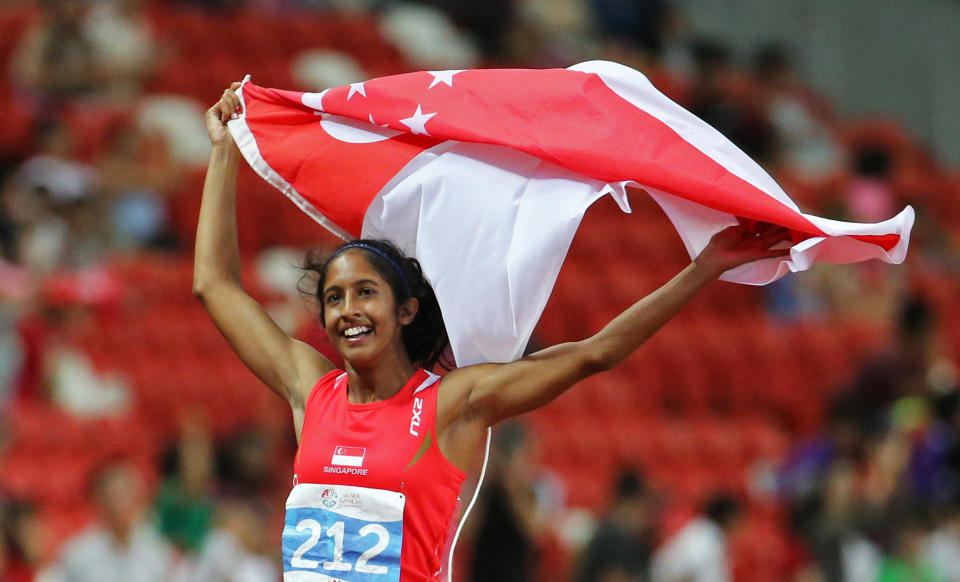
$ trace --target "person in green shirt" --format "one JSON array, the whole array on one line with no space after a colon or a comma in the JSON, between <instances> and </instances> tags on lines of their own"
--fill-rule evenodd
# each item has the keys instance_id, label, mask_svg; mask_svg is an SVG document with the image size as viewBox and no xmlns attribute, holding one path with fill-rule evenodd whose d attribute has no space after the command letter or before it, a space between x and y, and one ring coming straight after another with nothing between
<instances>
[{"instance_id":1,"label":"person in green shirt","mask_svg":"<svg viewBox=\"0 0 960 582\"><path fill-rule=\"evenodd\" d=\"M923 544L926 532L919 518L915 514L900 520L893 520L892 544L891 553L886 556L880 566L876 582L947 582L944 574L936 570L926 559L923 552Z\"/></svg>"}]
</instances>

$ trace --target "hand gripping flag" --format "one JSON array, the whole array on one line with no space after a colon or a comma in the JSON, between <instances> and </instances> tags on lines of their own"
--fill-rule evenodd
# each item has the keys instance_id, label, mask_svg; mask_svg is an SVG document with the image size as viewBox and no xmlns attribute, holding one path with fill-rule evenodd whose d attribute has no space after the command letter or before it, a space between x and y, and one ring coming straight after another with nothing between
<instances>
[{"instance_id":1,"label":"hand gripping flag","mask_svg":"<svg viewBox=\"0 0 960 582\"><path fill-rule=\"evenodd\" d=\"M325 227L347 239L359 236L390 239L419 259L438 296L458 366L485 361L509 361L519 357L544 308L574 234L588 206L607 193L628 213L627 186L642 188L656 200L676 228L691 258L701 252L714 233L741 220L767 221L790 228L792 236L790 257L757 261L725 273L723 280L764 285L791 271L806 270L814 262L847 263L876 258L893 264L904 261L914 214L909 206L892 219L874 225L839 222L803 213L766 172L718 132L658 92L642 73L615 63L594 60L565 69L431 71L390 76L313 93L266 89L247 82L239 90L244 112L228 124L241 151L254 170Z\"/></svg>"}]
</instances>

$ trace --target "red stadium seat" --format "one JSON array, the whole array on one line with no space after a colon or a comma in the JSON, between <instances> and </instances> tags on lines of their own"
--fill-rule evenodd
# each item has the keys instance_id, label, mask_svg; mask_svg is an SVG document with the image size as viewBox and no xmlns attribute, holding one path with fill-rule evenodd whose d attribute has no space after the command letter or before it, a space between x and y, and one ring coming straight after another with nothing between
<instances>
[{"instance_id":1,"label":"red stadium seat","mask_svg":"<svg viewBox=\"0 0 960 582\"><path fill-rule=\"evenodd\" d=\"M7 81L12 76L8 70L8 64L12 62L13 53L23 33L31 28L31 24L39 14L38 6L33 3L25 2L21 3L6 3L0 11L0 73L3 73L3 81L0 86L6 89Z\"/></svg>"},{"instance_id":2,"label":"red stadium seat","mask_svg":"<svg viewBox=\"0 0 960 582\"><path fill-rule=\"evenodd\" d=\"M655 465L659 460L659 451L652 435L651 425L657 421L652 417L645 417L632 420L621 418L607 424L609 441L615 452L616 462L621 465L638 467Z\"/></svg>"},{"instance_id":3,"label":"red stadium seat","mask_svg":"<svg viewBox=\"0 0 960 582\"><path fill-rule=\"evenodd\" d=\"M11 97L3 96L0 91L0 107L4 112L4 125L3 130L0 134L0 157L15 158L26 158L33 151L34 143L34 114L28 105ZM0 32L0 37L4 36ZM0 87L4 86L0 82Z\"/></svg>"},{"instance_id":4,"label":"red stadium seat","mask_svg":"<svg viewBox=\"0 0 960 582\"><path fill-rule=\"evenodd\" d=\"M749 459L781 459L786 450L789 442L785 434L773 425L762 421L755 420L741 424Z\"/></svg>"},{"instance_id":5,"label":"red stadium seat","mask_svg":"<svg viewBox=\"0 0 960 582\"><path fill-rule=\"evenodd\" d=\"M574 471L561 474L567 486L567 505L574 507L581 507L589 509L597 513L601 512L608 502L610 493L610 484L613 476L609 468L581 467Z\"/></svg>"},{"instance_id":6,"label":"red stadium seat","mask_svg":"<svg viewBox=\"0 0 960 582\"><path fill-rule=\"evenodd\" d=\"M721 466L743 468L747 459L747 450L743 433L738 423L714 418L706 418L694 423L699 452L704 463Z\"/></svg>"}]
</instances>

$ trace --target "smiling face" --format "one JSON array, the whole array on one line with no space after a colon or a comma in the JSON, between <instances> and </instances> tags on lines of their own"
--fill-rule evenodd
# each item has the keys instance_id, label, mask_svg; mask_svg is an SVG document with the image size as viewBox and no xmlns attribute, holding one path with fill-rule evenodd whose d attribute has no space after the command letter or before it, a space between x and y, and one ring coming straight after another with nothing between
<instances>
[{"instance_id":1,"label":"smiling face","mask_svg":"<svg viewBox=\"0 0 960 582\"><path fill-rule=\"evenodd\" d=\"M417 304L415 299L409 299L402 306L397 305L394 294L389 284L370 262L365 252L359 249L348 249L329 262L324 278L322 299L323 305L323 322L330 341L353 367L370 367L384 354L394 353L407 358L401 335L403 325L410 323L415 315Z\"/></svg>"}]
</instances>

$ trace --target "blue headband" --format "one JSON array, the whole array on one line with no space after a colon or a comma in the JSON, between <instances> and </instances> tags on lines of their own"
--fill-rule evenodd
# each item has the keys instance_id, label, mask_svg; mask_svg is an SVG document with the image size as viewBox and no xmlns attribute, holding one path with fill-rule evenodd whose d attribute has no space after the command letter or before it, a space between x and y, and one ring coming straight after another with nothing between
<instances>
[{"instance_id":1,"label":"blue headband","mask_svg":"<svg viewBox=\"0 0 960 582\"><path fill-rule=\"evenodd\" d=\"M369 244L358 242L352 242L344 245L338 249L334 256L339 254L346 250L353 248L359 248L373 252L385 259L396 271L402 280L408 296L413 296L412 291L408 279L398 264L385 253L381 250Z\"/></svg>"}]
</instances>

